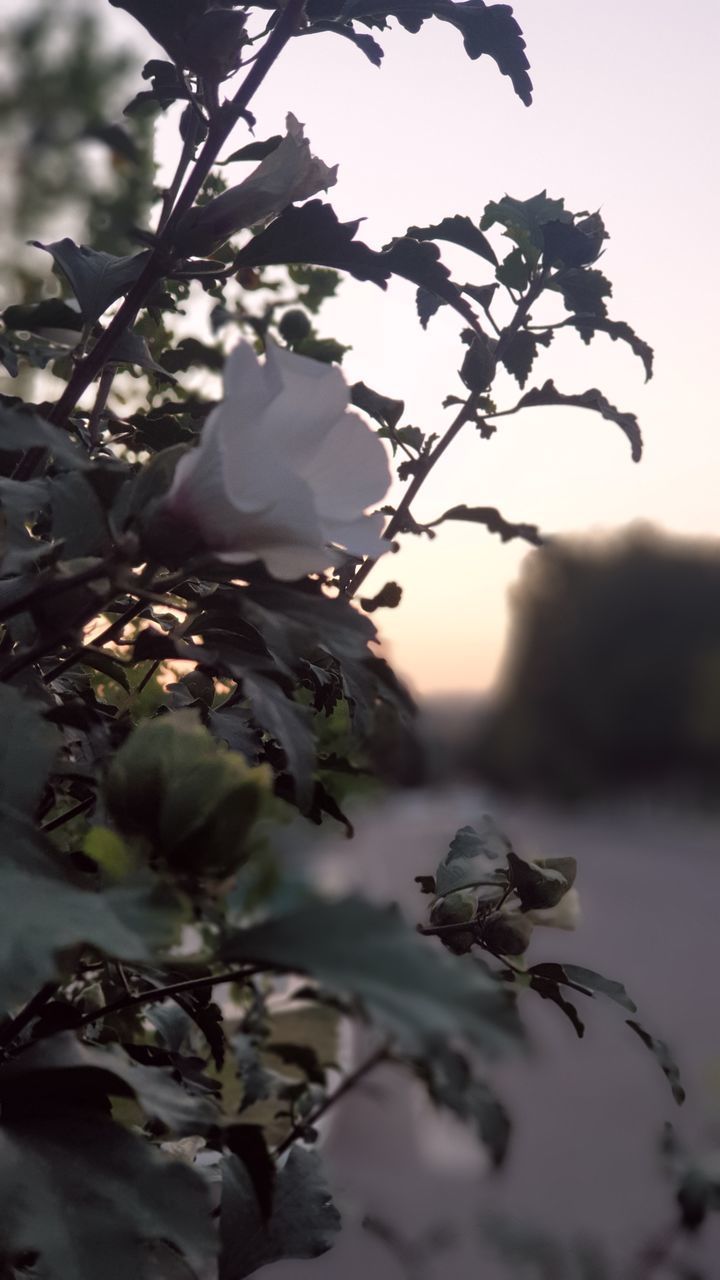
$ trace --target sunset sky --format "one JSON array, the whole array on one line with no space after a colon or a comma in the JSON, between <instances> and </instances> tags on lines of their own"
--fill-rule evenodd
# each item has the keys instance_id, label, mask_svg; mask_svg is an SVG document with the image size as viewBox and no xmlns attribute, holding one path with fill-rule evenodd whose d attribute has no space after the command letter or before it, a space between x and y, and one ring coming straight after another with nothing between
<instances>
[{"instance_id":1,"label":"sunset sky","mask_svg":"<svg viewBox=\"0 0 720 1280\"><path fill-rule=\"evenodd\" d=\"M479 220L486 202L508 193L523 199L545 188L574 210L600 208L611 235L602 266L615 284L609 315L629 322L656 350L656 378L645 386L642 367L627 349L600 335L590 347L563 333L537 363L529 386L553 377L563 392L599 387L620 408L638 413L646 439L645 460L633 465L626 439L613 424L577 410L533 410L505 422L489 443L468 428L431 475L414 514L431 520L456 503L497 506L508 518L536 523L546 532L601 531L642 517L681 532L720 534L720 429L716 387L720 277L720 211L718 161L720 7L715 0L604 0L516 0L513 8L525 32L536 100L526 109L490 60L468 61L459 34L444 23L428 22L417 37L396 29L380 37L387 53L380 71L349 43L330 34L294 40L254 100L258 138L282 131L288 109L304 122L315 153L341 169L331 199L341 218L365 217L361 236L375 248L409 227L461 212ZM497 671L505 637L508 592L526 553L471 526L444 526L435 541L405 539L401 555L380 564L367 585L376 588L395 577L406 590L401 609L376 614L396 665L419 692L483 690ZM440 404L446 394L460 392L461 320L444 308L423 333L415 316L413 287L398 282L384 295L374 286L349 280L322 318L323 329L353 346L344 363L347 376L407 402L407 421L438 432L451 420ZM479 259L443 248L444 258L462 280L490 280ZM142 32L126 14L106 6L108 32L142 44ZM514 404L518 388L506 377L497 384L500 407Z\"/></svg>"}]
</instances>

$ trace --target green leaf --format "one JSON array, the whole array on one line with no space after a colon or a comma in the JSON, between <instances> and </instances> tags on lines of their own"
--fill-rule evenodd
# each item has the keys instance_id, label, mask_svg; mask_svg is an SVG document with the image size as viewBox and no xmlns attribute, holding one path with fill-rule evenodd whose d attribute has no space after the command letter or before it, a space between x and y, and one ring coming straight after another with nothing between
<instances>
[{"instance_id":1,"label":"green leaf","mask_svg":"<svg viewBox=\"0 0 720 1280\"><path fill-rule=\"evenodd\" d=\"M132 330L125 330L113 345L107 363L118 364L126 364L139 367L146 371L154 373L171 382L175 381L174 375L154 360L146 340L143 336Z\"/></svg>"},{"instance_id":2,"label":"green leaf","mask_svg":"<svg viewBox=\"0 0 720 1280\"><path fill-rule=\"evenodd\" d=\"M182 1162L162 1156L151 1144L108 1120L98 1111L80 1110L62 1113L44 1108L37 1115L27 1114L0 1126L0 1198L4 1207L0 1224L0 1262L9 1273L19 1258L38 1254L37 1270L48 1280L130 1280L144 1273L149 1242L167 1241L197 1269L209 1264L217 1248L206 1187L201 1177Z\"/></svg>"},{"instance_id":3,"label":"green leaf","mask_svg":"<svg viewBox=\"0 0 720 1280\"><path fill-rule=\"evenodd\" d=\"M0 1069L0 1096L3 1119L42 1108L47 1097L64 1106L81 1104L89 1098L134 1097L149 1118L158 1120L177 1136L204 1133L218 1123L218 1110L205 1098L191 1096L176 1080L170 1067L137 1065L118 1045L101 1049L82 1044L71 1030L42 1039Z\"/></svg>"},{"instance_id":4,"label":"green leaf","mask_svg":"<svg viewBox=\"0 0 720 1280\"><path fill-rule=\"evenodd\" d=\"M404 401L390 398L375 391L360 381L350 387L351 403L364 411L382 426L392 429L396 427L404 413L405 407Z\"/></svg>"},{"instance_id":5,"label":"green leaf","mask_svg":"<svg viewBox=\"0 0 720 1280\"><path fill-rule=\"evenodd\" d=\"M79 340L82 329L82 318L80 313L59 298L50 298L33 305L17 305L6 308L2 315L3 322L8 329L45 333L49 336L59 333L66 335L69 341L74 340L75 346Z\"/></svg>"},{"instance_id":6,"label":"green leaf","mask_svg":"<svg viewBox=\"0 0 720 1280\"><path fill-rule=\"evenodd\" d=\"M562 994L559 983L548 976L544 976L538 971L554 970L560 967L555 965L537 965L528 970L530 988L539 994L542 998L550 1001L556 1005L571 1023L578 1037L583 1038L585 1031L585 1025L579 1015L575 1006ZM575 984L567 983L568 987Z\"/></svg>"},{"instance_id":7,"label":"green leaf","mask_svg":"<svg viewBox=\"0 0 720 1280\"><path fill-rule=\"evenodd\" d=\"M218 162L221 166L238 161L260 161L277 149L283 139L281 135L274 135L264 140L258 140L244 146L223 160Z\"/></svg>"},{"instance_id":8,"label":"green leaf","mask_svg":"<svg viewBox=\"0 0 720 1280\"><path fill-rule=\"evenodd\" d=\"M95 947L101 953L121 960L151 961L157 948L165 949L175 941L186 914L180 902L163 884L147 872L101 892L82 889L67 879L34 828L19 815L5 808L0 814L3 857L0 866L0 1007L11 1009L34 994L42 985L58 976L57 957L64 951L81 943Z\"/></svg>"},{"instance_id":9,"label":"green leaf","mask_svg":"<svg viewBox=\"0 0 720 1280\"><path fill-rule=\"evenodd\" d=\"M500 894L497 886L507 879L507 856L511 849L510 843L489 815L483 815L479 830L469 826L460 829L456 834L443 861L439 865L436 875L437 896L442 897L459 889L483 884L488 890L487 896L491 898Z\"/></svg>"},{"instance_id":10,"label":"green leaf","mask_svg":"<svg viewBox=\"0 0 720 1280\"><path fill-rule=\"evenodd\" d=\"M520 1033L515 1018L496 979L478 965L465 965L420 940L395 911L382 910L356 897L333 902L314 901L229 937L223 949L226 960L275 964L289 971L307 973L332 991L356 997L378 1022L391 1032L405 1049L421 1051L428 1045L454 1037L462 1037L489 1053L508 1048Z\"/></svg>"},{"instance_id":11,"label":"green leaf","mask_svg":"<svg viewBox=\"0 0 720 1280\"><path fill-rule=\"evenodd\" d=\"M121 257L75 244L71 239L66 238L46 245L36 240L29 243L51 254L55 263L67 280L77 299L85 322L92 323L98 319L114 301L127 292L139 277L150 255L150 250L145 250L137 254Z\"/></svg>"},{"instance_id":12,"label":"green leaf","mask_svg":"<svg viewBox=\"0 0 720 1280\"><path fill-rule=\"evenodd\" d=\"M62 742L57 730L43 719L34 705L12 686L3 683L0 687L0 719L3 729L0 739L0 806L9 806L22 813L32 814L37 807L54 759Z\"/></svg>"},{"instance_id":13,"label":"green leaf","mask_svg":"<svg viewBox=\"0 0 720 1280\"><path fill-rule=\"evenodd\" d=\"M497 534L504 543L515 538L521 539L537 547L543 546L546 540L535 525L508 522L495 507L469 507L463 504L448 510L440 517L432 522L430 527L434 527L447 520L482 524L492 533Z\"/></svg>"},{"instance_id":14,"label":"green leaf","mask_svg":"<svg viewBox=\"0 0 720 1280\"><path fill-rule=\"evenodd\" d=\"M406 236L418 240L434 240L438 239L450 242L467 249L481 257L492 265L497 265L497 257L490 243L480 229L468 216L456 215L445 217L440 223L422 227L412 226L406 231Z\"/></svg>"},{"instance_id":15,"label":"green leaf","mask_svg":"<svg viewBox=\"0 0 720 1280\"><path fill-rule=\"evenodd\" d=\"M565 209L563 199L555 200L547 197L547 192L543 190L535 196L523 201L507 195L497 202L493 201L486 206L480 225L482 230L487 230L497 223L504 227L508 236L522 247L534 246L539 253L544 249L543 229L549 222L572 223L572 215Z\"/></svg>"},{"instance_id":16,"label":"green leaf","mask_svg":"<svg viewBox=\"0 0 720 1280\"><path fill-rule=\"evenodd\" d=\"M508 343L503 343L501 349L501 361L504 366L517 380L521 388L525 385L539 351L540 346L549 346L553 336L552 331L541 333L534 333L522 328Z\"/></svg>"},{"instance_id":17,"label":"green leaf","mask_svg":"<svg viewBox=\"0 0 720 1280\"><path fill-rule=\"evenodd\" d=\"M524 860L511 851L508 856L512 883L517 892L523 911L528 911L549 908L556 906L572 886L576 873L575 859L557 859L556 863L567 864L550 866Z\"/></svg>"},{"instance_id":18,"label":"green leaf","mask_svg":"<svg viewBox=\"0 0 720 1280\"><path fill-rule=\"evenodd\" d=\"M522 293L527 289L531 278L531 267L520 248L515 248L506 257L501 264L497 266L496 273L497 281L508 288Z\"/></svg>"},{"instance_id":19,"label":"green leaf","mask_svg":"<svg viewBox=\"0 0 720 1280\"><path fill-rule=\"evenodd\" d=\"M507 1153L511 1124L509 1115L502 1103L497 1099L486 1082L475 1077L467 1060L463 1055L447 1048L442 1048L415 1064L417 1073L427 1088L429 1096L437 1106L451 1111L463 1120L473 1125L480 1141L490 1154L496 1168L501 1166Z\"/></svg>"},{"instance_id":20,"label":"green leaf","mask_svg":"<svg viewBox=\"0 0 720 1280\"><path fill-rule=\"evenodd\" d=\"M275 682L256 675L244 679L243 690L249 700L254 720L280 744L287 758L288 769L294 779L299 803L303 806L310 804L312 789L312 776L316 762L316 752L310 711L285 694Z\"/></svg>"},{"instance_id":21,"label":"green leaf","mask_svg":"<svg viewBox=\"0 0 720 1280\"><path fill-rule=\"evenodd\" d=\"M49 493L52 516L52 533L54 538L63 542L64 556L69 559L104 555L110 548L110 536L104 511L96 493L83 472L75 471L53 478L49 483Z\"/></svg>"},{"instance_id":22,"label":"green leaf","mask_svg":"<svg viewBox=\"0 0 720 1280\"><path fill-rule=\"evenodd\" d=\"M635 1020L627 1020L627 1024L635 1033L655 1057L670 1086L673 1097L676 1103L680 1105L684 1102L686 1094L682 1084L679 1069L666 1042L653 1036Z\"/></svg>"},{"instance_id":23,"label":"green leaf","mask_svg":"<svg viewBox=\"0 0 720 1280\"><path fill-rule=\"evenodd\" d=\"M51 454L56 462L66 467L86 467L88 464L84 456L66 433L31 412L0 407L0 453L22 453L32 448L38 448Z\"/></svg>"},{"instance_id":24,"label":"green leaf","mask_svg":"<svg viewBox=\"0 0 720 1280\"><path fill-rule=\"evenodd\" d=\"M602 994L631 1013L637 1012L636 1006L621 983L607 978L596 972L580 966L565 964L561 965L548 963L533 966L530 972L557 982L563 983L587 995Z\"/></svg>"},{"instance_id":25,"label":"green leaf","mask_svg":"<svg viewBox=\"0 0 720 1280\"><path fill-rule=\"evenodd\" d=\"M370 281L385 289L391 275L396 274L437 295L450 304L472 324L476 323L473 311L449 276L449 272L439 260L439 253L434 245L406 238L396 239L380 253L354 238L359 226L359 221L341 223L331 206L319 200L311 200L300 206L289 206L235 256L236 267L301 263L330 267L349 272L359 280Z\"/></svg>"},{"instance_id":26,"label":"green leaf","mask_svg":"<svg viewBox=\"0 0 720 1280\"><path fill-rule=\"evenodd\" d=\"M316 32L326 31L345 37L355 44L375 66L380 67L384 55L384 51L377 41L367 33L358 33L351 24L343 24L331 22L313 22L311 31Z\"/></svg>"},{"instance_id":27,"label":"green leaf","mask_svg":"<svg viewBox=\"0 0 720 1280\"><path fill-rule=\"evenodd\" d=\"M612 295L612 284L600 270L588 268L568 268L555 274L549 281L547 287L561 293L565 307L569 311L595 317L606 317L607 309L604 299Z\"/></svg>"},{"instance_id":28,"label":"green leaf","mask_svg":"<svg viewBox=\"0 0 720 1280\"><path fill-rule=\"evenodd\" d=\"M329 1250L340 1227L340 1217L332 1202L323 1176L319 1157L316 1152L294 1147L277 1176L270 1220L264 1220L247 1168L236 1156L227 1157L222 1163L222 1191L220 1225L221 1256L220 1261L220 1280L241 1280L267 1264L285 1259L315 1258Z\"/></svg>"},{"instance_id":29,"label":"green leaf","mask_svg":"<svg viewBox=\"0 0 720 1280\"><path fill-rule=\"evenodd\" d=\"M535 388L526 393L518 403L518 408L545 406L569 406L587 409L600 413L603 417L619 426L630 442L633 461L638 462L642 455L642 437L637 419L634 414L618 411L602 394L598 389L590 389L581 394L569 395L559 392L551 379L540 388Z\"/></svg>"},{"instance_id":30,"label":"green leaf","mask_svg":"<svg viewBox=\"0 0 720 1280\"><path fill-rule=\"evenodd\" d=\"M654 356L653 349L645 342L637 336L629 324L621 321L613 321L603 317L589 316L573 316L567 323L575 327L583 341L588 344L597 332L605 333L614 341L622 341L628 344L635 355L642 361L645 371L646 381L652 377Z\"/></svg>"}]
</instances>

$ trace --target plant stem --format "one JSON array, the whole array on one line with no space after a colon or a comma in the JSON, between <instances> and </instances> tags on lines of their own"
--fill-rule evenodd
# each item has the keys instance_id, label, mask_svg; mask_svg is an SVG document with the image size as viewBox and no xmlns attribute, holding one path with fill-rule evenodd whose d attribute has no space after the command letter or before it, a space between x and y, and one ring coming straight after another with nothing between
<instances>
[{"instance_id":1,"label":"plant stem","mask_svg":"<svg viewBox=\"0 0 720 1280\"><path fill-rule=\"evenodd\" d=\"M344 1078L336 1088L307 1116L296 1123L275 1150L274 1154L277 1158L286 1152L296 1141L301 1139L308 1128L313 1127L325 1114L362 1081L365 1077L388 1057L389 1044L386 1040L356 1068Z\"/></svg>"},{"instance_id":2,"label":"plant stem","mask_svg":"<svg viewBox=\"0 0 720 1280\"><path fill-rule=\"evenodd\" d=\"M257 967L246 967L197 978L187 979L162 987L149 989L134 995L121 997L114 1002L98 1010L94 1010L82 1017L74 1026L74 1030L104 1018L109 1015L129 1009L138 1005L156 1003L183 993L225 983L245 980L258 972Z\"/></svg>"},{"instance_id":3,"label":"plant stem","mask_svg":"<svg viewBox=\"0 0 720 1280\"><path fill-rule=\"evenodd\" d=\"M432 451L421 463L421 467L413 478L396 511L384 532L384 537L390 541L395 534L402 531L406 520L410 513L410 507L430 472L466 423L474 414L479 393L472 393L463 405L445 434ZM362 564L346 588L346 594L349 598L355 595L378 561L370 558Z\"/></svg>"},{"instance_id":4,"label":"plant stem","mask_svg":"<svg viewBox=\"0 0 720 1280\"><path fill-rule=\"evenodd\" d=\"M134 619L145 607L145 603L142 599L131 603L117 619L113 622L98 636L93 640L91 645L82 645L77 647L43 677L44 684L49 684L77 661L82 659L82 655L92 648L98 648L120 635L126 624Z\"/></svg>"},{"instance_id":5,"label":"plant stem","mask_svg":"<svg viewBox=\"0 0 720 1280\"><path fill-rule=\"evenodd\" d=\"M50 420L57 425L64 425L81 396L106 363L118 338L133 325L136 317L154 287L166 273L172 262L172 240L179 221L192 206L201 190L222 147L236 124L246 111L250 101L286 44L295 32L300 22L305 0L287 0L286 5L235 96L223 106L210 123L206 141L166 221L161 235L140 276L128 293L118 311L89 354L77 364L68 384L50 415Z\"/></svg>"},{"instance_id":6,"label":"plant stem","mask_svg":"<svg viewBox=\"0 0 720 1280\"><path fill-rule=\"evenodd\" d=\"M77 816L85 812L95 804L95 796L89 796L67 810L42 825L41 830L45 833L49 833L57 829Z\"/></svg>"},{"instance_id":7,"label":"plant stem","mask_svg":"<svg viewBox=\"0 0 720 1280\"><path fill-rule=\"evenodd\" d=\"M51 999L58 989L56 983L49 983L44 985L20 1012L20 1013L0 1030L0 1046L4 1047L8 1046L16 1039L18 1034L30 1023L44 1005Z\"/></svg>"},{"instance_id":8,"label":"plant stem","mask_svg":"<svg viewBox=\"0 0 720 1280\"><path fill-rule=\"evenodd\" d=\"M480 393L472 392L445 434L426 458L421 460L421 464L384 533L386 539L391 540L395 534L403 531L403 527L409 516L411 505L433 468L463 427L475 414ZM531 283L525 295L518 299L515 313L510 322L501 332L495 350L496 361L500 362L509 346L526 320L530 309L544 288L549 270L543 267ZM378 560L370 558L362 564L346 587L345 594L349 599L354 595L373 569Z\"/></svg>"},{"instance_id":9,"label":"plant stem","mask_svg":"<svg viewBox=\"0 0 720 1280\"><path fill-rule=\"evenodd\" d=\"M96 448L99 442L102 417L114 379L116 370L111 364L103 369L100 379L94 405L89 418L88 426L91 448Z\"/></svg>"}]
</instances>

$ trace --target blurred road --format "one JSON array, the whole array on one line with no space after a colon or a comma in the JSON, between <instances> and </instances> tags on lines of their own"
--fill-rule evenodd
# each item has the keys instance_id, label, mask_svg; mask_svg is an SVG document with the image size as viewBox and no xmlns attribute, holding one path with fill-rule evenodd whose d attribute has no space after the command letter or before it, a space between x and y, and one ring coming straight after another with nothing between
<instances>
[{"instance_id":1,"label":"blurred road","mask_svg":"<svg viewBox=\"0 0 720 1280\"><path fill-rule=\"evenodd\" d=\"M579 932L535 931L532 959L576 962L622 980L639 1006L641 1022L676 1049L690 1099L679 1111L654 1060L623 1022L623 1010L601 1001L581 1001L588 1032L581 1042L558 1010L529 992L523 1001L536 1049L532 1060L506 1064L494 1072L496 1086L509 1105L515 1124L509 1161L500 1175L488 1174L473 1142L459 1124L440 1118L390 1070L377 1074L365 1089L339 1106L325 1145L334 1187L347 1226L337 1248L317 1262L282 1264L264 1273L288 1280L441 1280L491 1280L508 1275L481 1238L481 1220L495 1212L529 1219L569 1239L583 1233L603 1241L613 1257L630 1262L636 1249L668 1224L671 1201L656 1158L658 1136L666 1118L691 1137L720 1136L720 1023L716 987L720 956L720 821L646 803L624 808L568 813L495 800L471 790L401 795L360 819L355 841L329 843L322 863L326 880L338 887L360 886L380 900L396 899L414 920L423 913L413 876L434 870L455 830L490 810L526 856L575 854L580 862L578 881L584 916ZM391 1224L407 1242L431 1228L452 1229L454 1242L427 1257L422 1268L401 1262L390 1247L360 1225L365 1214ZM708 1233L702 1252L712 1278L720 1272L720 1232ZM531 1279L564 1280L554 1267L518 1273Z\"/></svg>"}]
</instances>

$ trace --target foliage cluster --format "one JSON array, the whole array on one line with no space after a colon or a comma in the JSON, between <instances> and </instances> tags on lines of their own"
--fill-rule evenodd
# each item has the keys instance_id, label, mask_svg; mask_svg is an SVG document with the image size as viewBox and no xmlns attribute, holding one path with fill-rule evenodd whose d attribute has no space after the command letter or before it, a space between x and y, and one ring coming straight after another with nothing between
<instances>
[{"instance_id":1,"label":"foliage cluster","mask_svg":"<svg viewBox=\"0 0 720 1280\"><path fill-rule=\"evenodd\" d=\"M625 323L607 317L611 285L597 265L606 234L600 214L572 213L548 195L490 202L479 219L456 214L372 249L323 201L281 186L255 235L243 219L248 187L225 176L249 164L277 166L282 139L253 140L225 156L235 126L254 126L249 103L290 39L339 34L379 65L380 37L393 17L410 33L434 17L459 29L468 56L492 58L525 103L531 91L522 36L508 6L475 0L312 0L242 7L231 0L110 0L133 14L160 46L120 124L95 120L112 149L138 167L119 215L127 245L79 244L67 236L40 243L56 274L52 297L25 292L1 314L0 357L11 380L30 367L66 381L55 404L8 393L0 399L0 504L4 521L0 581L0 824L0 1008L0 1180L4 1189L0 1247L3 1269L60 1280L127 1279L150 1267L169 1277L180 1260L196 1274L237 1280L280 1258L317 1256L329 1247L339 1224L314 1143L324 1115L382 1061L419 1078L435 1103L471 1122L497 1164L506 1154L510 1119L483 1076L487 1061L522 1047L524 991L552 1000L582 1036L575 998L602 995L634 1014L623 987L584 968L526 963L533 925L554 924L573 901L573 860L527 861L492 823L459 832L434 876L419 877L432 902L422 933L364 898L330 899L287 870L274 837L288 815L352 826L342 806L347 785L371 770L373 734L413 715L409 694L375 650L374 611L401 601L396 583L359 597L375 561L332 549L327 571L276 581L261 560L231 564L203 545L157 540L157 521L180 459L203 439L228 349L244 334L261 350L273 342L308 362L340 363L344 344L324 334L317 314L345 272L384 290L392 275L412 282L422 325L443 305L460 317L459 376L466 392L446 397L456 416L442 436L404 421L404 404L358 381L349 393L394 457L404 494L386 513L385 538L430 535L446 520L474 521L498 536L543 544L541 531L464 502L420 526L410 508L435 463L466 424L488 441L506 416L540 405L589 409L622 430L636 461L642 452L638 421L595 390L562 392L550 381L525 391L536 358L559 326L628 343L650 376L653 354ZM152 191L147 144L155 117L179 107L178 164L167 190ZM374 1048L361 1063L339 1063L339 1027L352 1019L371 1024ZM683 1092L668 1048L631 1017L627 1023L656 1056L679 1102ZM441 261L439 244L450 241L473 254L473 280L456 282ZM205 336L178 337L177 318L201 298L210 319ZM497 405L493 385L498 367L515 377L523 394L513 405ZM552 318L534 322L541 298Z\"/></svg>"}]
</instances>

